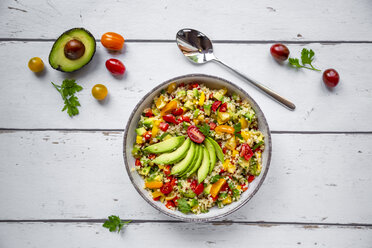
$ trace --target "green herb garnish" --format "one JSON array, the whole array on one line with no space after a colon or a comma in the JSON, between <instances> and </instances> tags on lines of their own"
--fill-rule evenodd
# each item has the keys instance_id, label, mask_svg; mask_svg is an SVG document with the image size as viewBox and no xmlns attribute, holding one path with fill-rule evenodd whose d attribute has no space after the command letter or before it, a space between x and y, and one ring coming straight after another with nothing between
<instances>
[{"instance_id":1,"label":"green herb garnish","mask_svg":"<svg viewBox=\"0 0 372 248\"><path fill-rule=\"evenodd\" d=\"M199 128L200 132L202 132L206 137L210 136L210 126L208 124L204 123L202 124L204 125L198 125L197 127Z\"/></svg>"},{"instance_id":2,"label":"green herb garnish","mask_svg":"<svg viewBox=\"0 0 372 248\"><path fill-rule=\"evenodd\" d=\"M83 88L79 85L75 83L75 80L65 79L62 84L61 86L57 85L52 82L51 82L56 89L61 95L65 105L64 106L62 110L63 111L67 110L68 115L71 117L76 115L79 114L78 106L81 106L79 100L78 102L78 98L74 95L77 92L81 91Z\"/></svg>"},{"instance_id":3,"label":"green herb garnish","mask_svg":"<svg viewBox=\"0 0 372 248\"><path fill-rule=\"evenodd\" d=\"M300 68L304 68L316 71L322 71L320 70L315 68L312 64L314 57L315 54L313 50L311 49L309 50L305 48L303 48L301 54L301 62L302 64L299 63L299 59L297 58L289 58L289 62L293 67ZM310 66L305 66L308 65Z\"/></svg>"},{"instance_id":4,"label":"green herb garnish","mask_svg":"<svg viewBox=\"0 0 372 248\"><path fill-rule=\"evenodd\" d=\"M212 177L210 181L211 184L212 182L212 184L217 182L218 180L222 178L220 175L216 175Z\"/></svg>"},{"instance_id":5,"label":"green herb garnish","mask_svg":"<svg viewBox=\"0 0 372 248\"><path fill-rule=\"evenodd\" d=\"M241 124L240 122L234 125L234 135L239 138L242 139L243 139L243 138L240 132L241 130Z\"/></svg>"},{"instance_id":6,"label":"green herb garnish","mask_svg":"<svg viewBox=\"0 0 372 248\"><path fill-rule=\"evenodd\" d=\"M252 151L254 151L258 148L263 144L265 143L262 141L261 141L259 142L255 145L252 147Z\"/></svg>"},{"instance_id":7,"label":"green herb garnish","mask_svg":"<svg viewBox=\"0 0 372 248\"><path fill-rule=\"evenodd\" d=\"M178 205L178 209L183 213L189 213L191 210L191 208L186 199L182 198L179 198L177 201Z\"/></svg>"},{"instance_id":8,"label":"green herb garnish","mask_svg":"<svg viewBox=\"0 0 372 248\"><path fill-rule=\"evenodd\" d=\"M108 228L110 232L114 232L117 231L119 233L125 224L127 224L131 222L131 220L127 221L122 221L118 216L112 215L110 216L109 216L107 221L104 222L103 227Z\"/></svg>"}]
</instances>

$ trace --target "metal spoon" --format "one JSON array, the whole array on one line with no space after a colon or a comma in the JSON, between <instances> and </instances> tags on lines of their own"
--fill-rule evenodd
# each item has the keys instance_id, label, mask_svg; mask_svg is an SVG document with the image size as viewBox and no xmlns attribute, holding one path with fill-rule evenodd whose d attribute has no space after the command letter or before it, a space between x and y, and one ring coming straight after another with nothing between
<instances>
[{"instance_id":1,"label":"metal spoon","mask_svg":"<svg viewBox=\"0 0 372 248\"><path fill-rule=\"evenodd\" d=\"M213 46L211 40L205 35L199 31L191 29L183 29L178 31L176 37L177 44L179 48L186 57L193 62L198 64L202 64L207 62L212 61L216 62L226 67L237 74L244 79L252 84L259 89L273 98L280 103L292 110L293 110L297 107L293 103L276 93L267 87L252 79L246 76L217 59L213 53Z\"/></svg>"}]
</instances>

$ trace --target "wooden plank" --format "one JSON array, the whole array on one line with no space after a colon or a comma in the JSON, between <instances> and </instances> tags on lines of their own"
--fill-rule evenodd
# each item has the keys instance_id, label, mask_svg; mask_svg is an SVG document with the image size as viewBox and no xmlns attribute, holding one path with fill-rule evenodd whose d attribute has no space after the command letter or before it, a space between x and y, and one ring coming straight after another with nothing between
<instances>
[{"instance_id":1,"label":"wooden plank","mask_svg":"<svg viewBox=\"0 0 372 248\"><path fill-rule=\"evenodd\" d=\"M21 0L3 0L0 9L2 16L0 20L0 38L55 38L68 29L81 26L85 27L89 30L98 38L107 31L115 31L121 33L128 39L174 39L176 33L180 28L189 27L201 30L214 39L223 40L282 40L301 41L324 40L345 40L349 41L360 40L372 40L371 25L372 25L371 4L369 0L354 1L350 0L342 1L332 0L326 1L318 0L290 1L234 1L234 4L227 4L224 0L188 2L157 1L153 2L144 0L136 1L116 1L112 0L103 2L86 0L75 2L73 6L62 1L40 0L29 1Z\"/></svg>"},{"instance_id":2,"label":"wooden plank","mask_svg":"<svg viewBox=\"0 0 372 248\"><path fill-rule=\"evenodd\" d=\"M219 76L232 81L247 90L263 109L272 130L305 131L372 131L372 119L368 114L372 106L372 76L369 72L372 59L372 46L368 44L347 44L331 45L313 44L306 46L315 50L317 58L314 64L321 69L333 67L340 71L341 83L333 90L327 89L321 81L321 73L307 70L297 70L284 65L278 65L269 54L270 44L216 44L215 49L220 59L258 80L290 99L298 106L294 113L284 108L215 63L198 66L192 64L183 58L175 43L132 43L127 45L124 54L114 55L107 53L100 45L92 63L80 71L69 74L58 72L47 66L45 74L36 77L27 67L28 58L39 55L47 64L47 58L52 42L0 42L0 53L5 57L13 57L18 58L13 60L1 60L0 65L0 73L3 82L0 86L0 128L58 128L99 129L123 129L131 111L142 96L159 83L176 76L193 73L203 73ZM78 96L82 105L80 114L72 119L66 113L61 111L64 102L49 82L61 83L64 78L74 78L85 88ZM113 78L105 68L104 61L112 56L121 59L128 69L123 79ZM102 104L96 101L91 95L91 87L98 82L107 85L109 92L109 99ZM303 45L288 45L294 56L299 56Z\"/></svg>"},{"instance_id":3,"label":"wooden plank","mask_svg":"<svg viewBox=\"0 0 372 248\"><path fill-rule=\"evenodd\" d=\"M0 168L0 220L49 219L103 219L112 214L116 214L125 219L158 220L171 220L155 210L140 197L131 184L125 170L122 155L122 132L68 132L48 131L40 132L18 131L16 132L0 132L0 156L2 160ZM370 164L372 157L372 140L370 135L320 134L273 134L273 154L271 166L267 178L259 192L240 210L225 219L235 221L296 222L319 223L372 223L372 202L370 196L372 185L372 168Z\"/></svg>"},{"instance_id":4,"label":"wooden plank","mask_svg":"<svg viewBox=\"0 0 372 248\"><path fill-rule=\"evenodd\" d=\"M121 234L111 233L102 227L100 223L0 223L0 243L2 248L25 247L66 247L66 240L69 247L116 247L120 246L131 247L194 247L240 247L243 243L253 247L341 247L357 247L364 248L371 247L372 239L372 227L364 227L312 226L290 225L253 225L237 224L227 225L172 223L133 223L125 227Z\"/></svg>"}]
</instances>

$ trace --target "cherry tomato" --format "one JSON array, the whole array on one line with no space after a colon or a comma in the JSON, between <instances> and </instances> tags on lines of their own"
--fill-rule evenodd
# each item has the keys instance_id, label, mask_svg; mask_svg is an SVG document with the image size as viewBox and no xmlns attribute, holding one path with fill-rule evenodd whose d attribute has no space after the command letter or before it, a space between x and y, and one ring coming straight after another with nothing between
<instances>
[{"instance_id":1,"label":"cherry tomato","mask_svg":"<svg viewBox=\"0 0 372 248\"><path fill-rule=\"evenodd\" d=\"M227 183L226 183L221 187L220 192L221 192L225 191L229 188Z\"/></svg>"},{"instance_id":2,"label":"cherry tomato","mask_svg":"<svg viewBox=\"0 0 372 248\"><path fill-rule=\"evenodd\" d=\"M104 34L103 34L101 38L101 42L104 47L108 49L117 51L122 49L123 45L125 41L123 37L120 35L116 33L112 32L108 32Z\"/></svg>"},{"instance_id":3,"label":"cherry tomato","mask_svg":"<svg viewBox=\"0 0 372 248\"><path fill-rule=\"evenodd\" d=\"M175 208L175 203L172 201L167 201L166 205L165 206L169 209Z\"/></svg>"},{"instance_id":4,"label":"cherry tomato","mask_svg":"<svg viewBox=\"0 0 372 248\"><path fill-rule=\"evenodd\" d=\"M145 109L145 115L146 117L150 117L154 116L154 115L151 109L147 109L146 111Z\"/></svg>"},{"instance_id":5,"label":"cherry tomato","mask_svg":"<svg viewBox=\"0 0 372 248\"><path fill-rule=\"evenodd\" d=\"M172 193L173 187L171 183L171 182L168 182L164 184L160 189L161 192L166 195L170 193L171 191Z\"/></svg>"},{"instance_id":6,"label":"cherry tomato","mask_svg":"<svg viewBox=\"0 0 372 248\"><path fill-rule=\"evenodd\" d=\"M159 128L164 132L166 132L169 127L169 124L164 122L162 122L159 124Z\"/></svg>"},{"instance_id":7,"label":"cherry tomato","mask_svg":"<svg viewBox=\"0 0 372 248\"><path fill-rule=\"evenodd\" d=\"M171 167L172 166L168 165L164 167L163 172L164 174L168 176L171 172Z\"/></svg>"},{"instance_id":8,"label":"cherry tomato","mask_svg":"<svg viewBox=\"0 0 372 248\"><path fill-rule=\"evenodd\" d=\"M146 141L150 140L152 135L151 131L148 131L144 133L143 136L144 137Z\"/></svg>"},{"instance_id":9,"label":"cherry tomato","mask_svg":"<svg viewBox=\"0 0 372 248\"><path fill-rule=\"evenodd\" d=\"M211 110L215 112L216 110L217 112L218 107L223 103L220 101L216 101L212 104L211 109Z\"/></svg>"},{"instance_id":10,"label":"cherry tomato","mask_svg":"<svg viewBox=\"0 0 372 248\"><path fill-rule=\"evenodd\" d=\"M150 154L149 153L148 158L152 160L156 158L156 155L154 154Z\"/></svg>"},{"instance_id":11,"label":"cherry tomato","mask_svg":"<svg viewBox=\"0 0 372 248\"><path fill-rule=\"evenodd\" d=\"M188 116L182 116L184 115L180 116L180 118L178 118L178 122L181 123L184 121L189 123L190 121L190 117Z\"/></svg>"},{"instance_id":12,"label":"cherry tomato","mask_svg":"<svg viewBox=\"0 0 372 248\"><path fill-rule=\"evenodd\" d=\"M248 144L243 144L241 148L240 155L240 156L244 157L247 161L253 156L253 152L249 146Z\"/></svg>"},{"instance_id":13,"label":"cherry tomato","mask_svg":"<svg viewBox=\"0 0 372 248\"><path fill-rule=\"evenodd\" d=\"M339 75L337 71L333 69L328 69L324 71L323 76L323 82L329 87L336 87L339 82Z\"/></svg>"},{"instance_id":14,"label":"cherry tomato","mask_svg":"<svg viewBox=\"0 0 372 248\"><path fill-rule=\"evenodd\" d=\"M105 86L101 84L98 84L94 85L92 89L92 93L93 97L97 99L98 100L103 100L107 95L108 91L106 87L107 86Z\"/></svg>"},{"instance_id":15,"label":"cherry tomato","mask_svg":"<svg viewBox=\"0 0 372 248\"><path fill-rule=\"evenodd\" d=\"M161 118L165 119L163 120L170 123L178 124L177 120L176 120L175 116L174 116L171 114L166 114L168 115L165 115Z\"/></svg>"},{"instance_id":16,"label":"cherry tomato","mask_svg":"<svg viewBox=\"0 0 372 248\"><path fill-rule=\"evenodd\" d=\"M141 166L141 164L140 159L136 159L135 164L137 166Z\"/></svg>"},{"instance_id":17,"label":"cherry tomato","mask_svg":"<svg viewBox=\"0 0 372 248\"><path fill-rule=\"evenodd\" d=\"M176 201L180 198L177 196L173 199L173 201L176 207L177 205L178 207L178 201Z\"/></svg>"},{"instance_id":18,"label":"cherry tomato","mask_svg":"<svg viewBox=\"0 0 372 248\"><path fill-rule=\"evenodd\" d=\"M209 125L210 126L210 130L214 130L216 127L217 126L216 123L212 122L210 122Z\"/></svg>"},{"instance_id":19,"label":"cherry tomato","mask_svg":"<svg viewBox=\"0 0 372 248\"><path fill-rule=\"evenodd\" d=\"M270 52L274 59L276 59L278 61L284 61L288 59L290 52L288 48L285 45L281 44L275 44L271 46L270 51Z\"/></svg>"},{"instance_id":20,"label":"cherry tomato","mask_svg":"<svg viewBox=\"0 0 372 248\"><path fill-rule=\"evenodd\" d=\"M152 199L155 201L158 201L160 198L160 196L157 197Z\"/></svg>"},{"instance_id":21,"label":"cherry tomato","mask_svg":"<svg viewBox=\"0 0 372 248\"><path fill-rule=\"evenodd\" d=\"M255 176L251 175L249 175L248 178L248 183L251 183L255 178Z\"/></svg>"},{"instance_id":22,"label":"cherry tomato","mask_svg":"<svg viewBox=\"0 0 372 248\"><path fill-rule=\"evenodd\" d=\"M219 112L226 112L227 110L227 103L223 103L220 107Z\"/></svg>"},{"instance_id":23,"label":"cherry tomato","mask_svg":"<svg viewBox=\"0 0 372 248\"><path fill-rule=\"evenodd\" d=\"M196 126L192 125L188 127L187 132L188 135L193 142L201 144L205 139L205 137Z\"/></svg>"},{"instance_id":24,"label":"cherry tomato","mask_svg":"<svg viewBox=\"0 0 372 248\"><path fill-rule=\"evenodd\" d=\"M123 75L126 69L124 65L120 60L111 58L113 59L111 59L107 60L105 64L107 69L114 75Z\"/></svg>"},{"instance_id":25,"label":"cherry tomato","mask_svg":"<svg viewBox=\"0 0 372 248\"><path fill-rule=\"evenodd\" d=\"M194 191L198 184L197 180L193 180L190 185L191 190L193 190Z\"/></svg>"},{"instance_id":26,"label":"cherry tomato","mask_svg":"<svg viewBox=\"0 0 372 248\"><path fill-rule=\"evenodd\" d=\"M37 73L37 72L41 72L44 68L44 64L42 60L40 60L42 59L38 57L34 57L30 59L28 63L28 66L30 70Z\"/></svg>"},{"instance_id":27,"label":"cherry tomato","mask_svg":"<svg viewBox=\"0 0 372 248\"><path fill-rule=\"evenodd\" d=\"M204 190L204 184L203 183L199 183L201 184L197 185L193 191L196 195L200 195Z\"/></svg>"},{"instance_id":28,"label":"cherry tomato","mask_svg":"<svg viewBox=\"0 0 372 248\"><path fill-rule=\"evenodd\" d=\"M178 116L183 114L184 110L182 108L178 108L172 111L172 113L173 115Z\"/></svg>"}]
</instances>

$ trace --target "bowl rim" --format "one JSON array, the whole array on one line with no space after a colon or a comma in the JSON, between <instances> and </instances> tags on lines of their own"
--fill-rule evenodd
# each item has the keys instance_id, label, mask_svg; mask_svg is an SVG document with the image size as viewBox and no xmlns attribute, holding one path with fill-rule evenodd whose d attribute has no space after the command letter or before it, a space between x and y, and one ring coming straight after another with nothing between
<instances>
[{"instance_id":1,"label":"bowl rim","mask_svg":"<svg viewBox=\"0 0 372 248\"><path fill-rule=\"evenodd\" d=\"M122 153L123 151L124 162L126 169L128 175L132 184L136 190L146 202L159 211L164 214L170 217L186 222L210 222L220 218L222 218L233 213L245 205L257 192L259 190L265 179L269 169L271 160L272 148L271 132L265 116L263 112L255 100L243 89L239 86L223 78L205 74L193 73L179 76L172 78L161 83L152 89L146 94L141 98L132 111L127 121L124 132ZM267 145L265 145L265 149L268 149L268 154L267 163L263 172L261 178L256 187L248 197L242 201L234 208L228 211L211 217L205 218L199 218L195 217L189 218L179 216L163 210L145 196L139 188L135 183L133 178L131 174L131 170L127 158L125 148L127 144L128 131L130 123L131 123L136 112L141 104L155 91L174 81L186 78L192 78L205 77L211 79L223 81L231 85L239 90L249 101L255 105L255 110L262 112L262 118L260 121L264 123L267 128L268 132L267 139Z\"/></svg>"}]
</instances>

